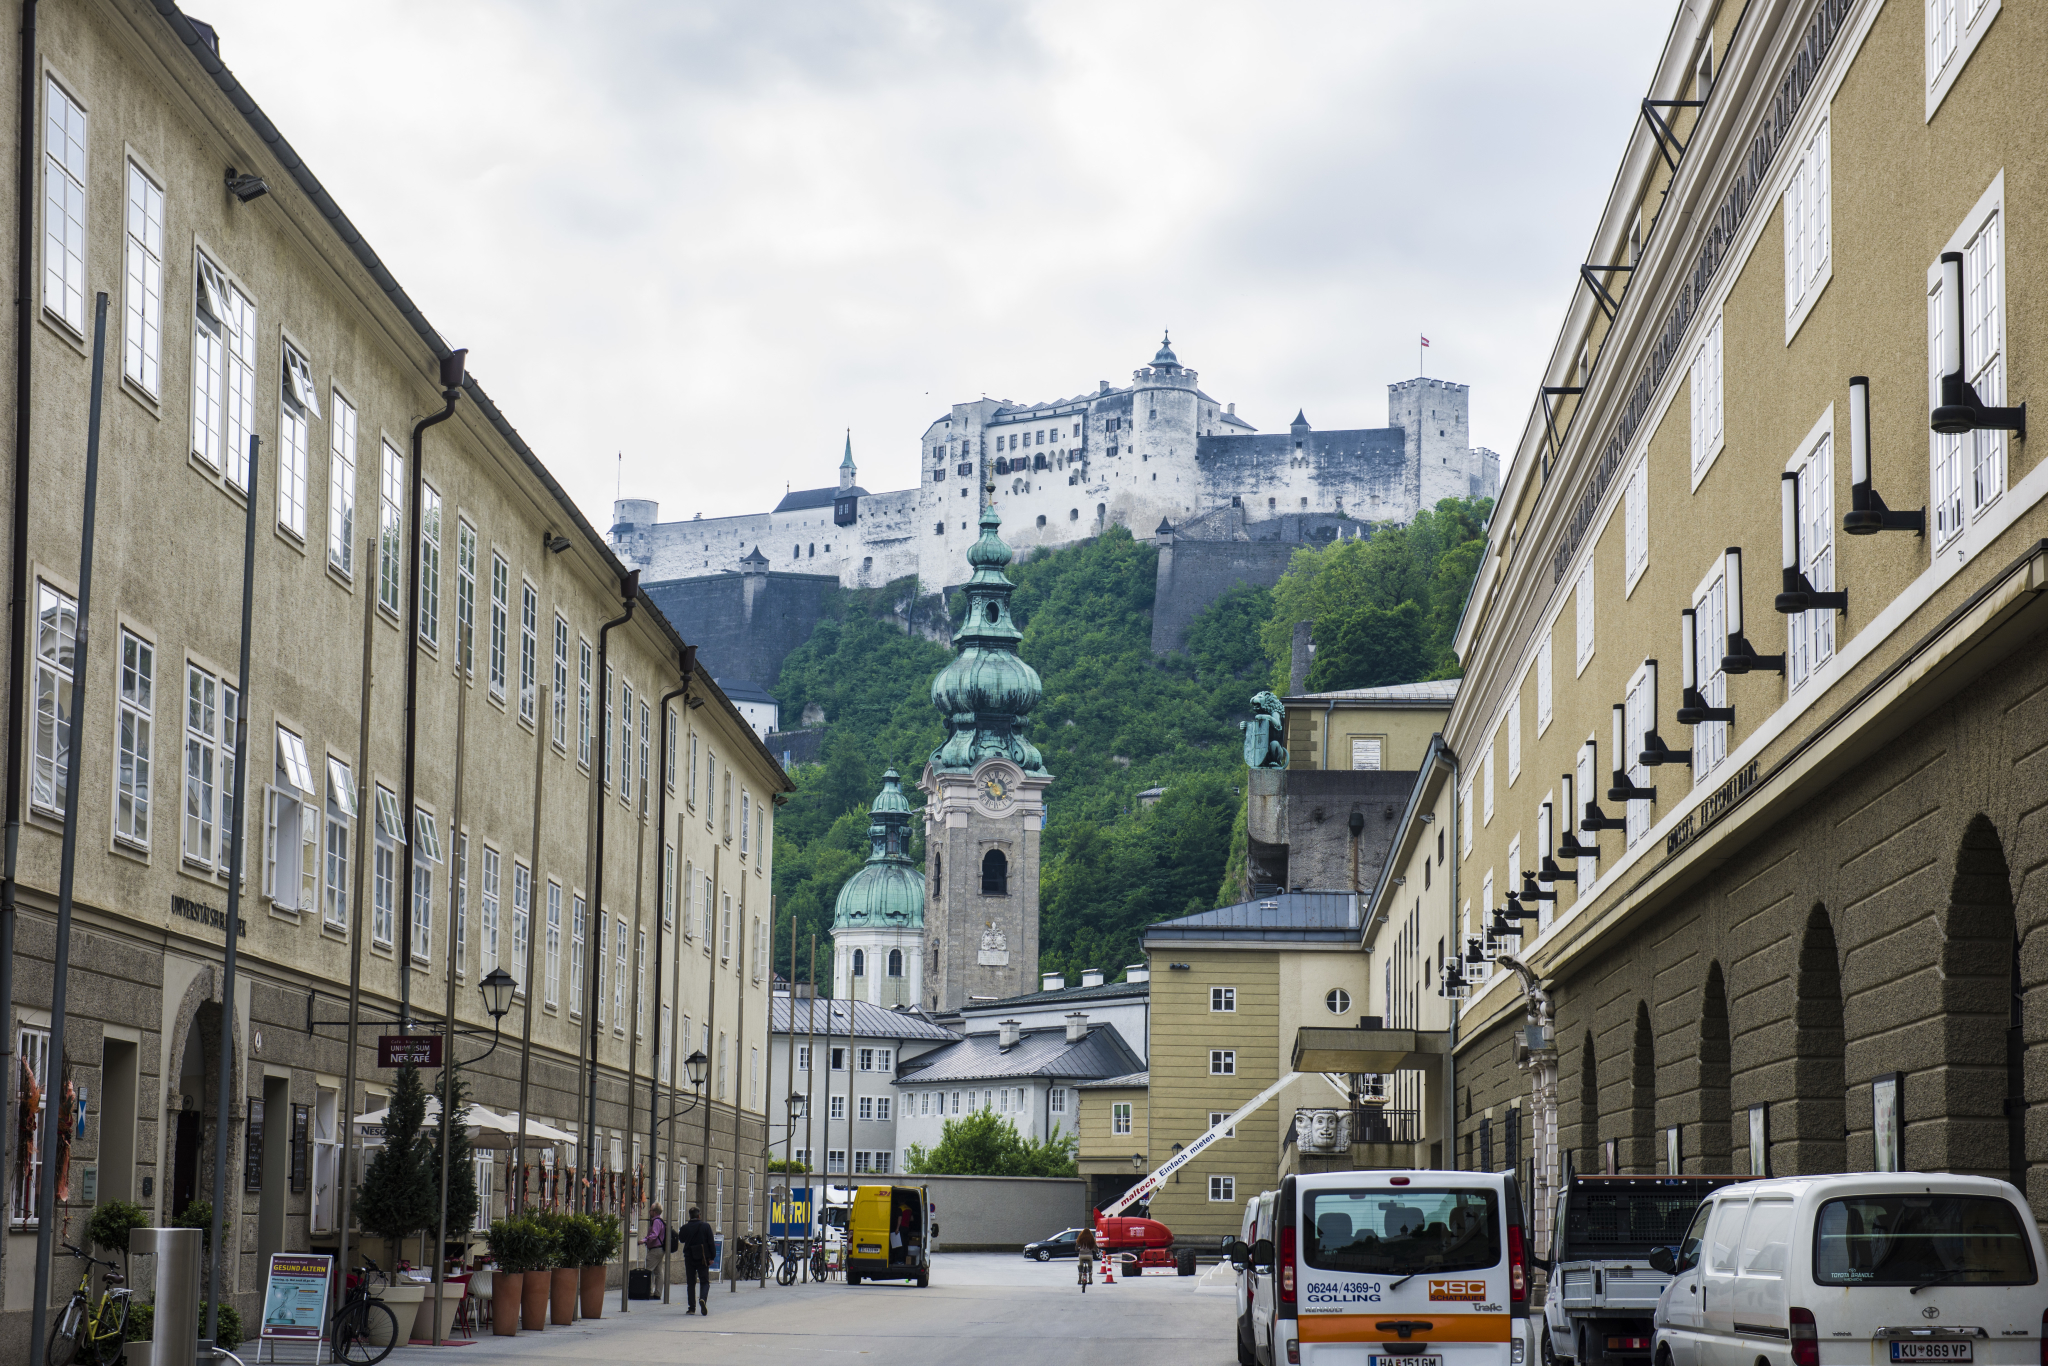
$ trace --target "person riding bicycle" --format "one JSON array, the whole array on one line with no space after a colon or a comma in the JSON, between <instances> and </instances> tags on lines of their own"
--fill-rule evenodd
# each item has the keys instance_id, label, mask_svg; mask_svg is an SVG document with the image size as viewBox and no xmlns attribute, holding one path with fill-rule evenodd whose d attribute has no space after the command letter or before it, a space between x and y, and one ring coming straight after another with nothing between
<instances>
[{"instance_id":1,"label":"person riding bicycle","mask_svg":"<svg viewBox=\"0 0 2048 1366\"><path fill-rule=\"evenodd\" d=\"M1093 1279L1093 1264L1098 1252L1098 1245L1095 1231L1092 1226L1086 1226L1079 1231L1076 1238L1077 1278L1084 1286Z\"/></svg>"}]
</instances>

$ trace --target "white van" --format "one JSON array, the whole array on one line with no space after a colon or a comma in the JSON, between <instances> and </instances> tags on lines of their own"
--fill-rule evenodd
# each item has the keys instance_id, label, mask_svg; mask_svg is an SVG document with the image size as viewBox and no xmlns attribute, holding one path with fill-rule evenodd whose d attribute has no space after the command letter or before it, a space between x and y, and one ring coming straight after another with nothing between
<instances>
[{"instance_id":1,"label":"white van","mask_svg":"<svg viewBox=\"0 0 2048 1366\"><path fill-rule=\"evenodd\" d=\"M2007 1182L1979 1177L1910 1172L1759 1179L1725 1187L1701 1205L1676 1253L1660 1248L1652 1262L1672 1275L1655 1311L1654 1366L1889 1366L1893 1363L1967 1363L1971 1366L2039 1366L2047 1357L2048 1289L2043 1287L2043 1241L2022 1195Z\"/></svg>"},{"instance_id":2,"label":"white van","mask_svg":"<svg viewBox=\"0 0 2048 1366\"><path fill-rule=\"evenodd\" d=\"M1526 1235L1516 1179L1505 1173L1377 1170L1294 1176L1271 1194L1270 1236L1232 1242L1226 1252L1250 1285L1252 1349L1257 1366L1527 1366L1532 1356Z\"/></svg>"}]
</instances>

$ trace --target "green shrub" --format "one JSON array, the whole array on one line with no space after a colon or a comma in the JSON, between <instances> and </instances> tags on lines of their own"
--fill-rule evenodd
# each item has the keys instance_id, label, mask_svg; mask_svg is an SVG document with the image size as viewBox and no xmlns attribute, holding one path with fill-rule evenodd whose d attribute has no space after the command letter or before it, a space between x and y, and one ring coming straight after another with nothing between
<instances>
[{"instance_id":1,"label":"green shrub","mask_svg":"<svg viewBox=\"0 0 2048 1366\"><path fill-rule=\"evenodd\" d=\"M486 1233L486 1242L500 1269L509 1273L519 1273L547 1270L554 1266L557 1253L557 1237L548 1220L555 1216L529 1215L494 1221Z\"/></svg>"},{"instance_id":2,"label":"green shrub","mask_svg":"<svg viewBox=\"0 0 2048 1366\"><path fill-rule=\"evenodd\" d=\"M622 1244L623 1231L620 1218L616 1214L603 1213L583 1216L591 1222L596 1232L595 1245L584 1265L593 1265L607 1263L617 1255Z\"/></svg>"},{"instance_id":3,"label":"green shrub","mask_svg":"<svg viewBox=\"0 0 2048 1366\"><path fill-rule=\"evenodd\" d=\"M115 1200L104 1202L95 1208L87 1228L87 1235L92 1245L103 1250L125 1253L129 1250L129 1234L132 1229L152 1226L150 1216L140 1205L132 1202Z\"/></svg>"},{"instance_id":4,"label":"green shrub","mask_svg":"<svg viewBox=\"0 0 2048 1366\"><path fill-rule=\"evenodd\" d=\"M170 1222L171 1227L199 1229L202 1234L202 1246L209 1249L213 1219L213 1207L211 1202L196 1199L189 1202L182 1211L175 1215Z\"/></svg>"},{"instance_id":5,"label":"green shrub","mask_svg":"<svg viewBox=\"0 0 2048 1366\"><path fill-rule=\"evenodd\" d=\"M556 1215L557 1224L559 1255L558 1265L568 1267L580 1267L603 1260L600 1251L601 1238L596 1219L586 1213Z\"/></svg>"},{"instance_id":6,"label":"green shrub","mask_svg":"<svg viewBox=\"0 0 2048 1366\"><path fill-rule=\"evenodd\" d=\"M232 1305L223 1303L219 1309L217 1328L217 1344L224 1349L232 1350L242 1343L242 1327L238 1313ZM145 1303L131 1304L125 1332L125 1341L151 1341L153 1328L153 1305ZM199 1327L203 1332L205 1307L202 1301L199 1310Z\"/></svg>"}]
</instances>

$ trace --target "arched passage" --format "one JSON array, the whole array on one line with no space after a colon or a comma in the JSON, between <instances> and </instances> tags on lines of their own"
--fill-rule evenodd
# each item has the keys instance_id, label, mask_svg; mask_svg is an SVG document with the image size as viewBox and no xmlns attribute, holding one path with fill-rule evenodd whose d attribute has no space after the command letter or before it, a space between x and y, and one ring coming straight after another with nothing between
<instances>
[{"instance_id":1,"label":"arched passage","mask_svg":"<svg viewBox=\"0 0 2048 1366\"><path fill-rule=\"evenodd\" d=\"M1698 1071L1699 1116L1692 1142L1682 1144L1693 1160L1686 1163L1694 1170L1710 1173L1731 1171L1730 1127L1730 1033L1725 977L1717 960L1709 965L1702 1001Z\"/></svg>"},{"instance_id":2,"label":"arched passage","mask_svg":"<svg viewBox=\"0 0 2048 1366\"><path fill-rule=\"evenodd\" d=\"M1583 1155L1578 1170L1594 1174L1603 1170L1599 1136L1599 1086L1594 1036L1588 1031L1585 1035L1581 1051L1579 1090L1579 1135L1578 1146Z\"/></svg>"},{"instance_id":3,"label":"arched passage","mask_svg":"<svg viewBox=\"0 0 2048 1366\"><path fill-rule=\"evenodd\" d=\"M2018 1028L2023 1006L2016 969L2017 926L2010 872L1999 833L1987 818L1979 814L1968 823L1960 843L1942 940L1943 1040L1947 1121L1938 1149L1922 1148L1909 1131L1906 1158L1911 1164L2011 1179L2024 1190L2027 1171L2023 1141L2025 1128L2024 1037ZM1914 1077L1906 1082L1907 1120L1915 1114Z\"/></svg>"},{"instance_id":4,"label":"arched passage","mask_svg":"<svg viewBox=\"0 0 2048 1366\"><path fill-rule=\"evenodd\" d=\"M1633 1174L1655 1175L1657 1161L1655 1137L1656 1066L1654 1036L1646 1003L1638 1001L1631 1052L1629 1135L1629 1150L1624 1159L1624 1166Z\"/></svg>"},{"instance_id":5,"label":"arched passage","mask_svg":"<svg viewBox=\"0 0 2048 1366\"><path fill-rule=\"evenodd\" d=\"M1825 907L1816 904L1809 913L1802 938L1795 987L1794 1020L1794 1111L1788 1126L1782 1119L1773 1124L1772 1142L1774 1169L1790 1174L1843 1171L1846 1161L1846 1089L1843 1010L1840 963L1832 922Z\"/></svg>"}]
</instances>

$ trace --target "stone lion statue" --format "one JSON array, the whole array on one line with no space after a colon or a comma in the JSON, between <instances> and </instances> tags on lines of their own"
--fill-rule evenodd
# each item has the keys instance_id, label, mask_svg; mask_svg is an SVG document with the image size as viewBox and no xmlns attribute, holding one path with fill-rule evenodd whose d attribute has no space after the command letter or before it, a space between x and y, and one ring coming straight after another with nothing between
<instances>
[{"instance_id":1,"label":"stone lion statue","mask_svg":"<svg viewBox=\"0 0 2048 1366\"><path fill-rule=\"evenodd\" d=\"M1285 769L1290 755L1279 739L1284 729L1284 706L1273 692L1266 690L1258 693L1251 700L1252 718L1239 724L1244 733L1244 759L1249 768Z\"/></svg>"}]
</instances>

